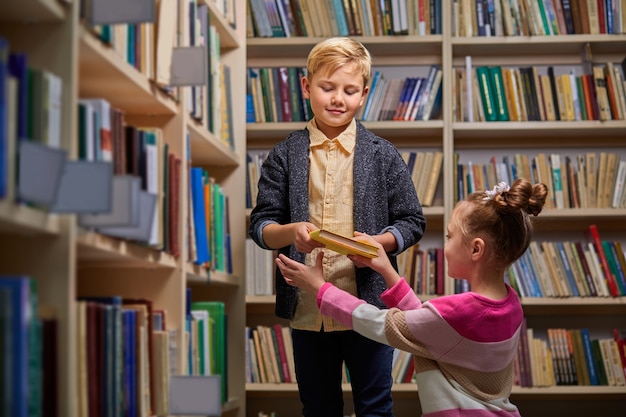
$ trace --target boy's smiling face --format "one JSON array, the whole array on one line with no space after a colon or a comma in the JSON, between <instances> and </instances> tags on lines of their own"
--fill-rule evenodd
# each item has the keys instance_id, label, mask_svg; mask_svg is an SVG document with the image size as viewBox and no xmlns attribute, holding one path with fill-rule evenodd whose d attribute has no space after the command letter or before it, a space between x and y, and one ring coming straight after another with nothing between
<instances>
[{"instance_id":1,"label":"boy's smiling face","mask_svg":"<svg viewBox=\"0 0 626 417\"><path fill-rule=\"evenodd\" d=\"M317 126L329 139L334 139L347 128L364 102L368 88L364 84L363 75L356 69L354 64L347 64L330 73L322 68L310 77L302 77L302 89L304 97L310 100L311 108L316 120Z\"/></svg>"}]
</instances>

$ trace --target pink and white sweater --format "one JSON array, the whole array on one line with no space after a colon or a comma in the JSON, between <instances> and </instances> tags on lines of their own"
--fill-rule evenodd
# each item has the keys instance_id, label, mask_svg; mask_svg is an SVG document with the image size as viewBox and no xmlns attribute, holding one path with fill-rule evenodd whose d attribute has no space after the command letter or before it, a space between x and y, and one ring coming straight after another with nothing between
<instances>
[{"instance_id":1,"label":"pink and white sweater","mask_svg":"<svg viewBox=\"0 0 626 417\"><path fill-rule=\"evenodd\" d=\"M404 279L384 292L381 297L389 309L381 310L327 283L318 292L317 301L322 314L330 316L368 338L412 353L414 357L418 392L424 417L458 417L462 416L481 417L520 417L519 410L509 400L513 378L513 361L516 353L523 317L521 305L515 291L509 286L507 298L498 301L492 300L471 292L441 297L422 303Z\"/></svg>"}]
</instances>

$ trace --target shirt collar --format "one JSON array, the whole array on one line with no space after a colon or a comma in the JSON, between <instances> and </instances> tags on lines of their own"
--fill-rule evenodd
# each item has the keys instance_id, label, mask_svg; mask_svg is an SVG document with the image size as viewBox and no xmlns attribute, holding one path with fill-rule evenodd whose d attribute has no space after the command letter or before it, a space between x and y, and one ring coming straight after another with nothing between
<instances>
[{"instance_id":1,"label":"shirt collar","mask_svg":"<svg viewBox=\"0 0 626 417\"><path fill-rule=\"evenodd\" d=\"M354 150L356 142L356 122L354 118L346 129L336 138L334 140L349 154L351 154ZM326 135L318 128L314 117L307 124L306 128L309 130L310 140L310 148L321 146L326 141L333 140L326 137Z\"/></svg>"}]
</instances>

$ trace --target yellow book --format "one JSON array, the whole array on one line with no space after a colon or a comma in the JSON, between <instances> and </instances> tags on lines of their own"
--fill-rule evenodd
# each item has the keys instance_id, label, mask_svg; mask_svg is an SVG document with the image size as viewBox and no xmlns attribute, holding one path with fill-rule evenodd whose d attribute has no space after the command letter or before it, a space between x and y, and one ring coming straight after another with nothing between
<instances>
[{"instance_id":1,"label":"yellow book","mask_svg":"<svg viewBox=\"0 0 626 417\"><path fill-rule=\"evenodd\" d=\"M353 254L370 258L374 258L378 256L378 249L377 247L364 242L358 241L355 239L347 237L322 229L311 231L310 234L311 238L319 242L324 244L326 248L345 255Z\"/></svg>"},{"instance_id":2,"label":"yellow book","mask_svg":"<svg viewBox=\"0 0 626 417\"><path fill-rule=\"evenodd\" d=\"M563 74L558 77L557 83L560 83L560 87L563 97L564 112L565 118L561 118L561 120L573 121L576 120L574 107L573 98L571 87L570 74Z\"/></svg>"},{"instance_id":3,"label":"yellow book","mask_svg":"<svg viewBox=\"0 0 626 417\"><path fill-rule=\"evenodd\" d=\"M546 120L551 121L556 121L556 114L554 104L553 97L550 84L550 80L549 76L545 75L540 75L540 80L543 93L544 107L545 105Z\"/></svg>"}]
</instances>

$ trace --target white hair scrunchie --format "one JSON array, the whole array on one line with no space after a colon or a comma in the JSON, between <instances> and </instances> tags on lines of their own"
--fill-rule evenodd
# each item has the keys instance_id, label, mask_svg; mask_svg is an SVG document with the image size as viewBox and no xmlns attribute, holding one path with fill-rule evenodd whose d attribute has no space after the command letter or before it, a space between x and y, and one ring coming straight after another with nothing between
<instances>
[{"instance_id":1,"label":"white hair scrunchie","mask_svg":"<svg viewBox=\"0 0 626 417\"><path fill-rule=\"evenodd\" d=\"M497 194L508 191L510 189L509 185L505 182L501 182L494 186L493 190L486 190L484 193L487 195L482 199L485 200L492 200Z\"/></svg>"}]
</instances>

